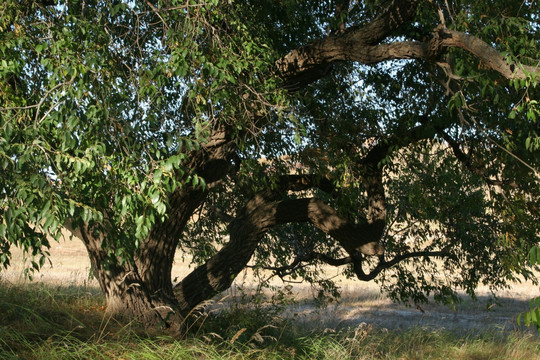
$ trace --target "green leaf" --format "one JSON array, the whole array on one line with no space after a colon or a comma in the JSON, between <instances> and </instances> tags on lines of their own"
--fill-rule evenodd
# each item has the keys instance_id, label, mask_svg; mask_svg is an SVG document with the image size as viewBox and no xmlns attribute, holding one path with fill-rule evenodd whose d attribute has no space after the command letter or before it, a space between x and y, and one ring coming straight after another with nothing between
<instances>
[{"instance_id":1,"label":"green leaf","mask_svg":"<svg viewBox=\"0 0 540 360\"><path fill-rule=\"evenodd\" d=\"M39 259L39 268L43 267L44 263L45 263L46 257L43 255L41 255Z\"/></svg>"},{"instance_id":2,"label":"green leaf","mask_svg":"<svg viewBox=\"0 0 540 360\"><path fill-rule=\"evenodd\" d=\"M150 194L150 199L153 205L156 205L160 200L160 193L156 191L157 192L153 192L155 193Z\"/></svg>"},{"instance_id":3,"label":"green leaf","mask_svg":"<svg viewBox=\"0 0 540 360\"><path fill-rule=\"evenodd\" d=\"M127 8L127 4L123 3L119 3L121 4L113 5L110 12L113 17L118 13L118 12L123 11Z\"/></svg>"},{"instance_id":4,"label":"green leaf","mask_svg":"<svg viewBox=\"0 0 540 360\"><path fill-rule=\"evenodd\" d=\"M136 220L136 224L137 228L140 228L144 222L145 218L144 215L140 215Z\"/></svg>"},{"instance_id":5,"label":"green leaf","mask_svg":"<svg viewBox=\"0 0 540 360\"><path fill-rule=\"evenodd\" d=\"M537 313L536 309L532 309L530 313L530 322L531 322L535 324L539 324L540 322L539 323L540 318L538 312Z\"/></svg>"},{"instance_id":6,"label":"green leaf","mask_svg":"<svg viewBox=\"0 0 540 360\"><path fill-rule=\"evenodd\" d=\"M156 204L156 209L160 215L164 215L166 211L166 207L164 203L160 202L161 203Z\"/></svg>"},{"instance_id":7,"label":"green leaf","mask_svg":"<svg viewBox=\"0 0 540 360\"><path fill-rule=\"evenodd\" d=\"M537 263L537 247L532 247L529 253L529 259L531 264L533 265Z\"/></svg>"},{"instance_id":8,"label":"green leaf","mask_svg":"<svg viewBox=\"0 0 540 360\"><path fill-rule=\"evenodd\" d=\"M35 49L38 54L42 52L46 47L46 45L44 44L38 44L35 48Z\"/></svg>"},{"instance_id":9,"label":"green leaf","mask_svg":"<svg viewBox=\"0 0 540 360\"><path fill-rule=\"evenodd\" d=\"M52 204L51 200L47 200L47 201L43 207L39 216L40 219L42 219L47 215L48 215Z\"/></svg>"}]
</instances>

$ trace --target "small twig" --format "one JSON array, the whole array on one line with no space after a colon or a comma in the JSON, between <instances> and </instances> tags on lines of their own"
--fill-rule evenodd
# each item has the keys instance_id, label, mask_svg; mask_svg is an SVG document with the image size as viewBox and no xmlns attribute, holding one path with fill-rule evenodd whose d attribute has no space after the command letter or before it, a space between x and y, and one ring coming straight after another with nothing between
<instances>
[{"instance_id":1,"label":"small twig","mask_svg":"<svg viewBox=\"0 0 540 360\"><path fill-rule=\"evenodd\" d=\"M157 8L151 3L147 0L145 0L145 2L159 18L160 18L166 29L169 29L169 26L165 21L161 15L159 9Z\"/></svg>"},{"instance_id":2,"label":"small twig","mask_svg":"<svg viewBox=\"0 0 540 360\"><path fill-rule=\"evenodd\" d=\"M55 86L51 89L46 92L37 105L36 116L35 114L34 123L34 128L38 128L37 127L50 112L55 106L52 108L38 121L39 110L46 99L52 92L61 87L72 84L75 78L75 74L74 74L69 81L64 82L59 84Z\"/></svg>"},{"instance_id":3,"label":"small twig","mask_svg":"<svg viewBox=\"0 0 540 360\"><path fill-rule=\"evenodd\" d=\"M0 111L20 110L25 110L34 108L39 106L41 104L37 103L39 104L30 105L26 106L14 107L0 108Z\"/></svg>"},{"instance_id":4,"label":"small twig","mask_svg":"<svg viewBox=\"0 0 540 360\"><path fill-rule=\"evenodd\" d=\"M387 269L404 260L412 258L425 257L449 257L453 255L446 250L440 251L420 251L402 254L395 256L391 261L385 261L384 256L379 256L379 262L375 268L369 273L365 274L362 268L361 260L354 262L354 270L356 274L359 279L365 281L369 281L375 278L378 274Z\"/></svg>"},{"instance_id":5,"label":"small twig","mask_svg":"<svg viewBox=\"0 0 540 360\"><path fill-rule=\"evenodd\" d=\"M439 6L437 10L439 16L440 22L443 27L446 28L446 24L443 12L441 8Z\"/></svg>"},{"instance_id":6,"label":"small twig","mask_svg":"<svg viewBox=\"0 0 540 360\"><path fill-rule=\"evenodd\" d=\"M279 276L283 276L285 272L293 270L299 266L303 263L309 262L314 260L318 260L332 266L340 266L348 264L353 262L353 258L350 256L342 258L336 259L328 255L316 252L312 252L301 256L297 256L290 264L278 267L267 266L259 267L264 270L268 270L273 271ZM253 265L248 267L254 267Z\"/></svg>"},{"instance_id":7,"label":"small twig","mask_svg":"<svg viewBox=\"0 0 540 360\"><path fill-rule=\"evenodd\" d=\"M455 20L452 14L452 12L448 3L448 0L445 0L445 3L448 10L449 15L452 20L453 23L455 23Z\"/></svg>"},{"instance_id":8,"label":"small twig","mask_svg":"<svg viewBox=\"0 0 540 360\"><path fill-rule=\"evenodd\" d=\"M57 106L63 102L64 101L60 101L55 103L50 107L50 109L45 112L45 113L40 119L37 123L37 126L39 126L44 120Z\"/></svg>"},{"instance_id":9,"label":"small twig","mask_svg":"<svg viewBox=\"0 0 540 360\"><path fill-rule=\"evenodd\" d=\"M448 142L452 149L457 159L468 169L472 172L482 177L487 184L495 186L501 187L506 184L508 184L516 189L517 185L513 182L506 182L501 180L489 178L485 173L485 170L478 167L473 166L470 156L466 154L460 149L459 145L453 138L443 131L439 131L440 135L442 136L444 140Z\"/></svg>"}]
</instances>

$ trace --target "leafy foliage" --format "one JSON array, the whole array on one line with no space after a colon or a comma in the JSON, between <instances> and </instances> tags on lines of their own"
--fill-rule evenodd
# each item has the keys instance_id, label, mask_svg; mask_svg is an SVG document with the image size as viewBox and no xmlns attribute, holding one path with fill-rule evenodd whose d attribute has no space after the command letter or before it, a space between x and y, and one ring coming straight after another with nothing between
<instances>
[{"instance_id":1,"label":"leafy foliage","mask_svg":"<svg viewBox=\"0 0 540 360\"><path fill-rule=\"evenodd\" d=\"M387 217L382 243L386 260L415 253L376 277L397 301L425 302L430 295L443 302L457 302L456 289L463 288L471 295L480 283L500 288L518 275L531 277L533 268L523 260L537 243L540 226L539 196L540 138L537 73L528 71L525 78L506 79L469 51L450 47L432 61L391 59L371 66L337 61L322 78L291 93L282 88L274 63L289 51L335 32L334 1L130 1L108 0L68 1L52 6L46 1L5 1L0 7L0 167L0 264L9 266L11 244L24 248L34 258L33 269L39 269L46 259L50 235L57 239L63 226L80 227L90 223L110 261L131 262L156 225L163 223L177 205L169 201L177 189L200 189L207 199L195 212L178 246L199 265L209 259L226 243L227 227L252 195L266 189L278 190L279 179L293 172L332 182L332 192L315 188L281 194L290 199L317 196L332 206L344 218L357 225L370 220L367 177L378 171L383 178ZM518 1L425 1L418 8L415 20L398 28L385 41L417 41L434 36L437 25L477 36L505 56L509 64L537 66L539 25L534 3ZM337 259L347 255L336 240L306 224L294 223L272 228L258 246L249 265L257 270L270 269L287 280L302 278L320 286L323 295L336 295L336 289L322 271L321 258L288 266L314 251ZM231 169L222 180L199 173L196 155L215 145L212 133L223 128L236 150ZM344 23L353 30L369 23L387 6L386 1L351 2ZM363 258L365 270L376 270L379 258ZM379 150L384 153L374 164L365 160ZM428 252L441 255L437 260L421 254ZM350 265L344 272L353 277L356 270Z\"/></svg>"},{"instance_id":2,"label":"leafy foliage","mask_svg":"<svg viewBox=\"0 0 540 360\"><path fill-rule=\"evenodd\" d=\"M1 166L6 175L2 180L3 196L1 234L4 249L2 263L9 265L8 243L13 239L36 256L47 244L45 233L59 234L60 226L68 219L75 223L99 222L112 236L106 237L114 256L129 258L155 221L165 215L168 194L187 183L196 186L205 182L203 178L183 167L189 154L207 140L209 126L218 121L233 122L238 129L251 127L238 101L251 101L245 90L270 85L258 83L254 74L266 71L269 53L265 52L241 23L230 19L228 24L222 23L224 14L211 10L218 2L180 6L180 10L158 15L142 4L113 1L70 2L60 7L41 7L36 1L30 4L8 1L4 6L2 41L2 72L5 83L2 93L2 139ZM226 36L224 26L230 27L234 35ZM255 108L261 101L253 100ZM17 83L10 87L9 79ZM30 229L29 224L41 224Z\"/></svg>"}]
</instances>

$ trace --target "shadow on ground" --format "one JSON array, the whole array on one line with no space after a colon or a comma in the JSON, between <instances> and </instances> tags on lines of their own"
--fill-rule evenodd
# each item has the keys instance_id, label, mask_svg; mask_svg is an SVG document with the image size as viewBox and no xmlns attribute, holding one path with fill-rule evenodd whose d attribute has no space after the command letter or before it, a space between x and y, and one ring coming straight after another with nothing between
<instances>
[{"instance_id":1,"label":"shadow on ground","mask_svg":"<svg viewBox=\"0 0 540 360\"><path fill-rule=\"evenodd\" d=\"M491 296L483 295L474 300L465 295L461 296L462 302L453 306L442 305L433 303L409 306L394 303L375 290L371 289L359 295L349 291L344 294L339 301L329 304L325 307L319 307L311 300L306 299L298 302L293 302L281 308L280 317L292 319L300 326L307 329L338 329L356 327L365 324L375 328L393 330L404 330L412 328L420 328L428 330L446 330L458 333L481 332L493 330L508 332L523 331L537 332L517 323L518 315L529 310L529 302L526 298L504 297L498 297L495 302ZM217 311L244 302L246 307L252 306L246 299L245 293L243 300L237 298L233 290L225 296L225 300L217 302L208 309L212 311ZM272 307L272 303L268 303L263 306Z\"/></svg>"}]
</instances>

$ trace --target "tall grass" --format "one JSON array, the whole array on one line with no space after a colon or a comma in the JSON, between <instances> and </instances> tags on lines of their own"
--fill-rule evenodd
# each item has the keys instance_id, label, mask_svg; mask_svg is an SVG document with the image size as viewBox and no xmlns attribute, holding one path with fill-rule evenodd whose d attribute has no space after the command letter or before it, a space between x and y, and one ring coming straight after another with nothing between
<instances>
[{"instance_id":1,"label":"tall grass","mask_svg":"<svg viewBox=\"0 0 540 360\"><path fill-rule=\"evenodd\" d=\"M458 334L441 330L416 329L401 331L377 329L365 324L352 328L337 330L330 329L302 328L295 323L293 318L284 318L270 308L237 306L202 316L196 321L183 339L177 339L155 332L147 331L134 324L122 324L106 316L103 297L96 289L76 287L54 287L37 284L16 285L0 282L0 359L234 359L330 359L335 360L358 359L467 359L471 360L492 359L540 359L540 338L532 333L516 332L510 334L492 330L477 334Z\"/></svg>"}]
</instances>

